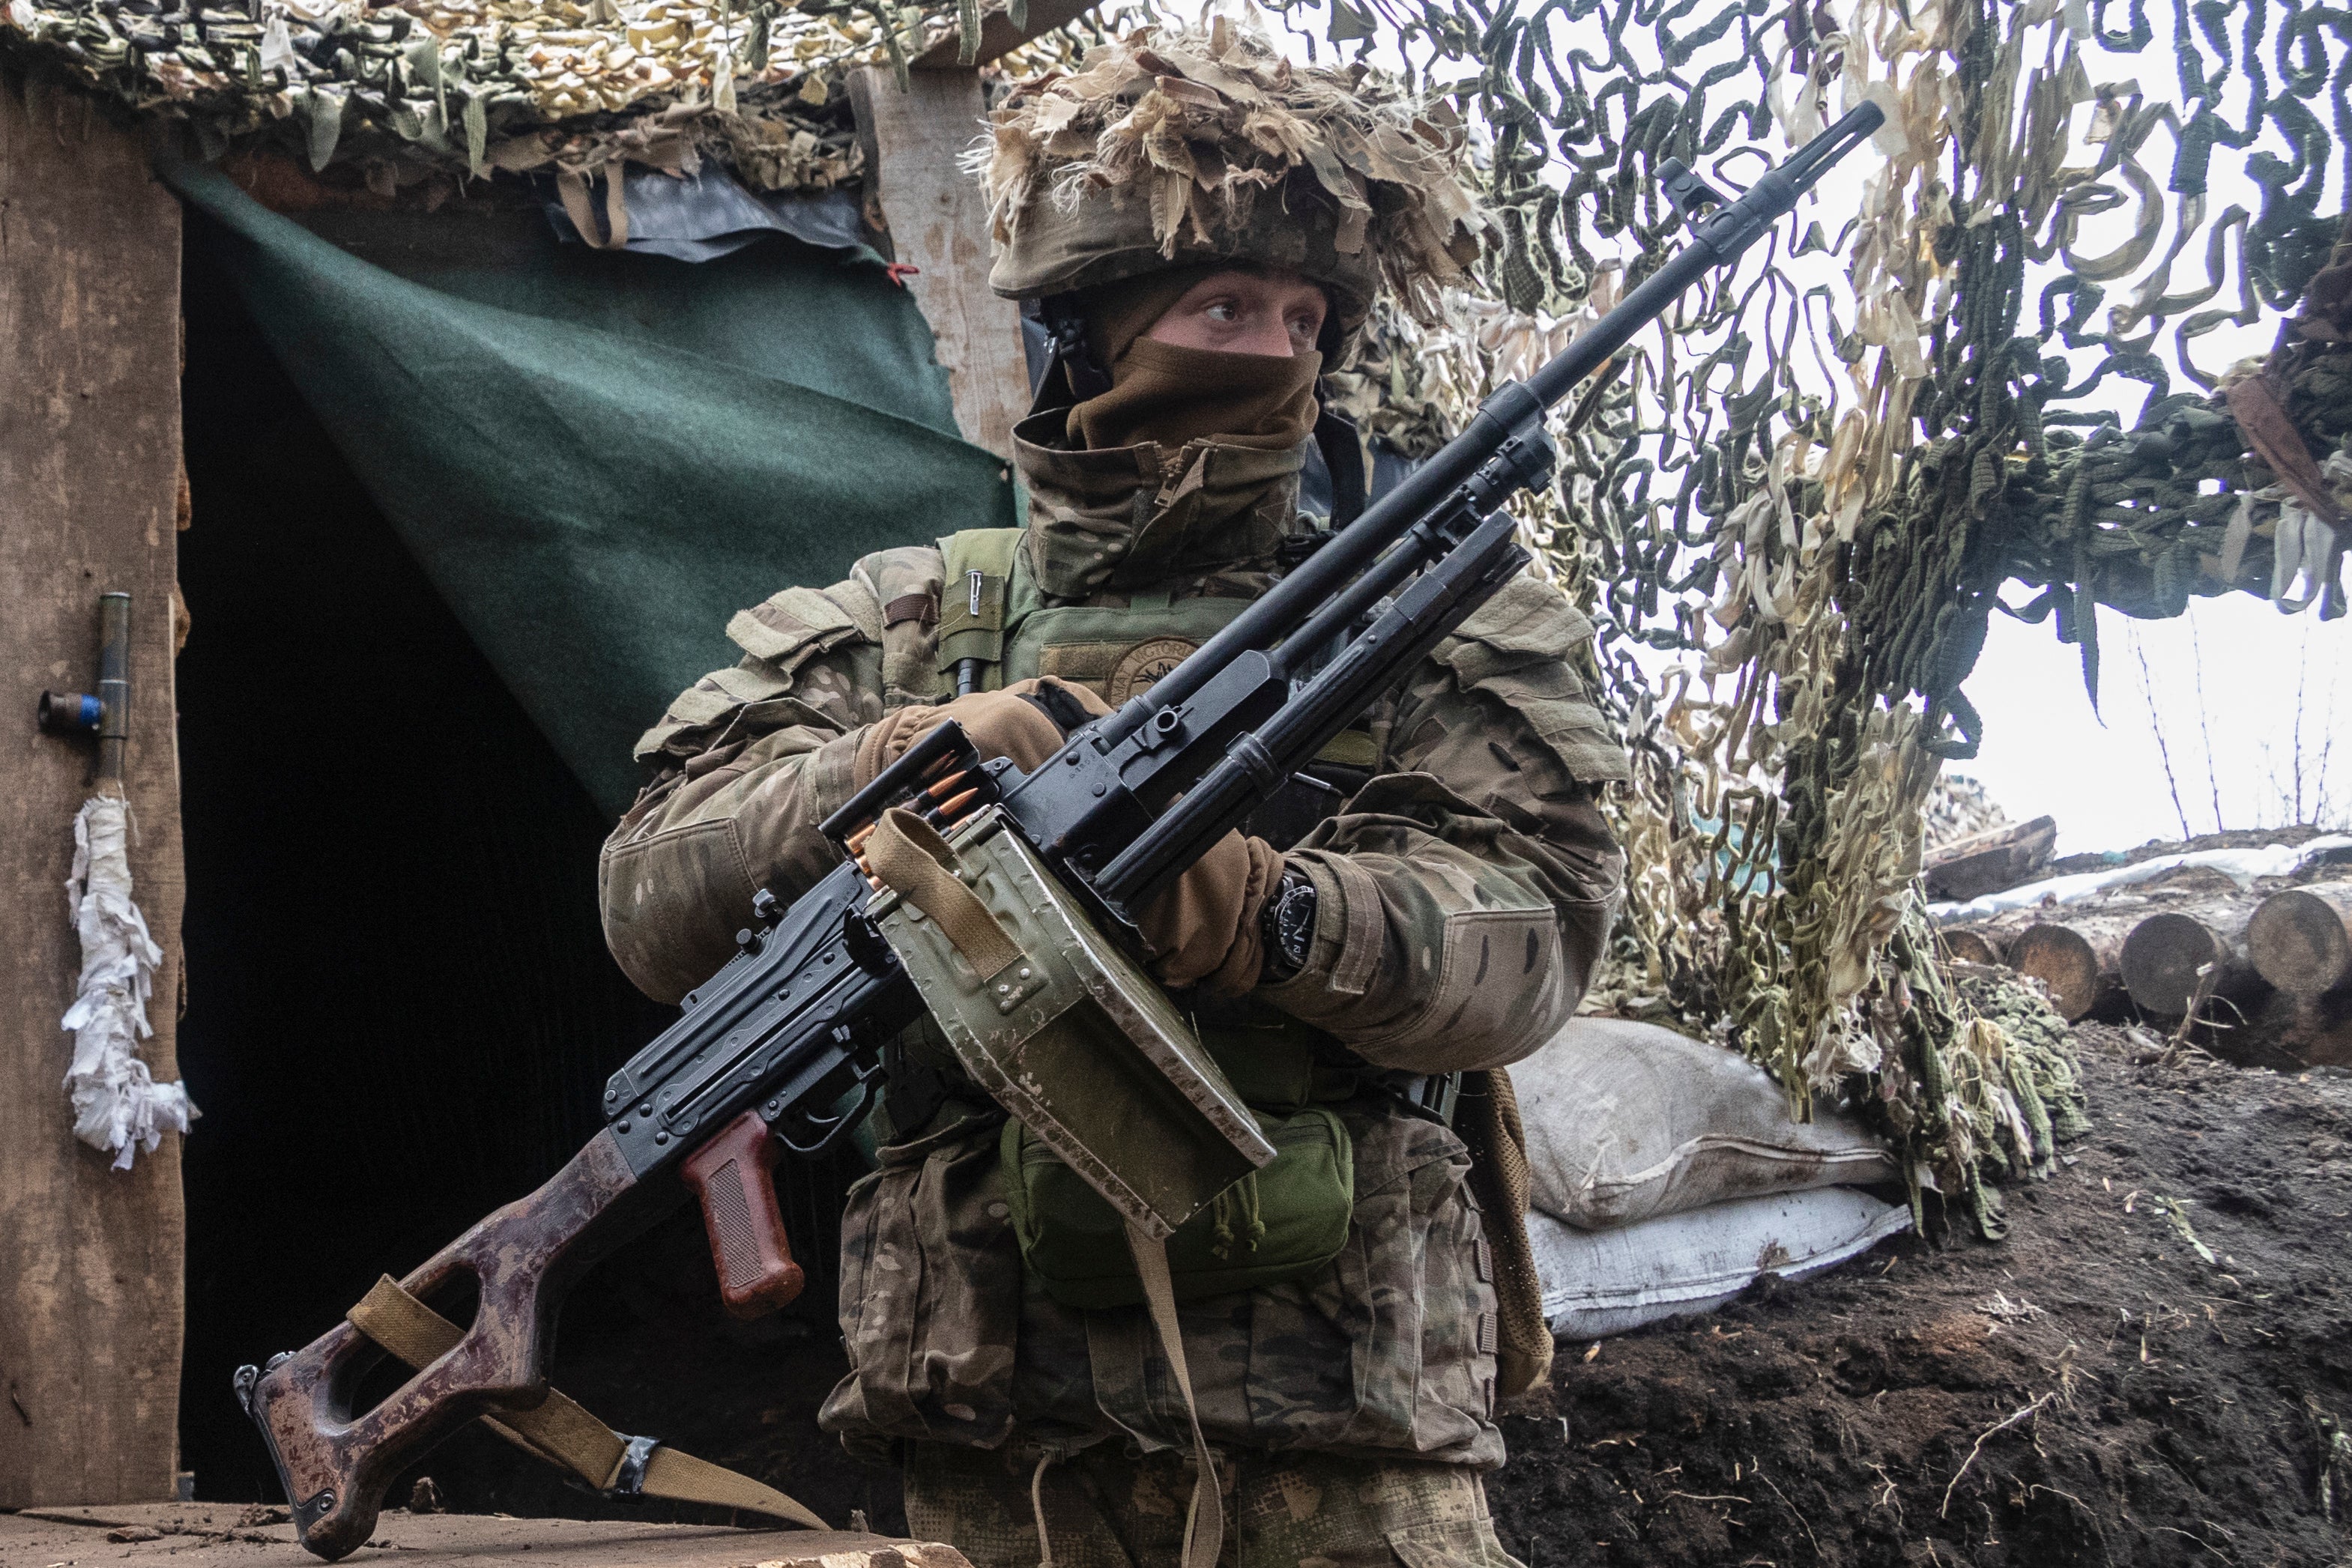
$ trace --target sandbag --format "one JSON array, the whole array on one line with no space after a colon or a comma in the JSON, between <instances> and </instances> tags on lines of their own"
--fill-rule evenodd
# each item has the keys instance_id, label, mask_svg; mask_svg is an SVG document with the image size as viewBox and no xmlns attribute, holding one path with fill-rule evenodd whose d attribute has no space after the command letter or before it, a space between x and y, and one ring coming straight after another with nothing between
<instances>
[{"instance_id":1,"label":"sandbag","mask_svg":"<svg viewBox=\"0 0 2352 1568\"><path fill-rule=\"evenodd\" d=\"M1764 1070L1727 1050L1640 1021L1587 1017L1574 1019L1536 1054L1510 1068L1527 1131L1534 1208L1587 1229L1606 1228L1743 1197L1895 1181L1899 1168L1880 1142L1852 1117L1818 1106L1810 1124L1792 1121L1785 1094Z\"/></svg>"},{"instance_id":2,"label":"sandbag","mask_svg":"<svg viewBox=\"0 0 2352 1568\"><path fill-rule=\"evenodd\" d=\"M1910 1226L1910 1210L1851 1188L1832 1188L1741 1198L1601 1231L1582 1230L1539 1212L1528 1216L1528 1234L1540 1280L1545 1320L1556 1337L1580 1341L1618 1333L1665 1318L1706 1312L1734 1299L1764 1272L1796 1280L1844 1261Z\"/></svg>"}]
</instances>

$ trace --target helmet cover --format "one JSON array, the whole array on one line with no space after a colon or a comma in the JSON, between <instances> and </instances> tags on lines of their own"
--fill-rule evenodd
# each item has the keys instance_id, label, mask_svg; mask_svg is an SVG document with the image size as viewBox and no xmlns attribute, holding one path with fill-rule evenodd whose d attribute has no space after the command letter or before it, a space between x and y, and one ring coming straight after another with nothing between
<instances>
[{"instance_id":1,"label":"helmet cover","mask_svg":"<svg viewBox=\"0 0 2352 1568\"><path fill-rule=\"evenodd\" d=\"M992 130L967 158L988 193L996 255L990 285L1000 297L1027 298L1086 289L1173 267L1227 260L1291 269L1326 286L1343 330L1360 324L1383 286L1417 319L1434 320L1441 287L1460 281L1495 225L1461 178L1467 135L1448 109L1414 100L1393 78L1362 67L1304 67L1280 55L1255 26L1218 16L1201 27L1148 26L1088 50L1076 73L1054 72L1017 86L991 117Z\"/></svg>"}]
</instances>

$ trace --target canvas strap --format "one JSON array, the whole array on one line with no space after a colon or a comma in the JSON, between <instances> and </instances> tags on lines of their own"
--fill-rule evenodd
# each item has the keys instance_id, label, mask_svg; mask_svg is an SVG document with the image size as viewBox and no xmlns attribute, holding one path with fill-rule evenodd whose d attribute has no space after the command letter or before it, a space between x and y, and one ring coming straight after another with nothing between
<instances>
[{"instance_id":1,"label":"canvas strap","mask_svg":"<svg viewBox=\"0 0 2352 1568\"><path fill-rule=\"evenodd\" d=\"M1194 1392L1182 1343L1165 1241L1129 1219L1126 1230L1149 1313L1184 1400L1193 1445L1196 1476L1181 1561L1182 1568L1215 1568L1222 1550L1224 1524L1219 1479L1200 1424Z\"/></svg>"},{"instance_id":2,"label":"canvas strap","mask_svg":"<svg viewBox=\"0 0 2352 1568\"><path fill-rule=\"evenodd\" d=\"M497 1435L542 1458L570 1470L600 1491L621 1490L671 1500L745 1510L820 1530L829 1528L814 1511L783 1493L736 1472L670 1448L616 1433L565 1395L551 1388L541 1406L481 1418ZM457 1345L464 1332L386 1275L346 1315L352 1327L404 1364L420 1371Z\"/></svg>"},{"instance_id":3,"label":"canvas strap","mask_svg":"<svg viewBox=\"0 0 2352 1568\"><path fill-rule=\"evenodd\" d=\"M1021 949L978 895L953 871L954 852L932 828L903 807L884 811L866 846L865 858L870 872L937 925L983 983L1023 958Z\"/></svg>"}]
</instances>

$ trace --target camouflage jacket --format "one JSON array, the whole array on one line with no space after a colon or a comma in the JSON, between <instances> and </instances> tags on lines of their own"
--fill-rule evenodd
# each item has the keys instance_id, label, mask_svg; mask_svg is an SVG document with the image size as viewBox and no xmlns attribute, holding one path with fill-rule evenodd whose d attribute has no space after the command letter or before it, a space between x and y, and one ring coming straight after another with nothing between
<instances>
[{"instance_id":1,"label":"camouflage jacket","mask_svg":"<svg viewBox=\"0 0 2352 1568\"><path fill-rule=\"evenodd\" d=\"M1286 853L1318 891L1318 924L1305 967L1224 1012L1226 1040L1246 1050L1253 1028L1312 1035L1326 1057L1368 1068L1339 1111L1355 1141L1357 1211L1349 1247L1322 1278L1194 1303L1182 1315L1202 1422L1213 1444L1501 1462L1491 1411L1495 1330L1491 1268L1458 1139L1379 1087L1379 1070L1420 1073L1499 1066L1533 1051L1573 1012L1606 930L1622 865L1593 801L1599 784L1626 776L1625 761L1563 655L1591 630L1552 588L1529 577L1506 587L1318 765L1345 803ZM834 861L815 825L847 799L861 727L898 706L944 699L942 660L942 550L908 546L865 558L830 589L791 588L737 615L727 630L745 657L686 691L637 747L659 770L608 841L600 865L605 926L614 955L643 989L674 999L723 964L759 887L799 893ZM1140 1309L1077 1312L1024 1281L995 1154L1003 1114L975 1093L957 1096L885 1151L845 1215L841 1312L853 1371L826 1406L825 1423L856 1447L903 1438L1073 1448L1124 1434L1149 1448L1189 1442L1183 1406ZM1011 575L1000 681L1057 674L1122 701L1262 592L1289 531L1298 456L1197 444L1167 460L1156 446L1073 453L1044 445L1034 421L1017 432L1033 510Z\"/></svg>"}]
</instances>

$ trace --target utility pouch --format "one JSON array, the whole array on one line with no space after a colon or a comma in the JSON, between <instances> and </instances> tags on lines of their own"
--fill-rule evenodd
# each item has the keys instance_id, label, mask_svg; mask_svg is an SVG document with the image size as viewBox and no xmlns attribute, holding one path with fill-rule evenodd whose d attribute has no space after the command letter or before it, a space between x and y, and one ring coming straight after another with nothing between
<instances>
[{"instance_id":1,"label":"utility pouch","mask_svg":"<svg viewBox=\"0 0 2352 1568\"><path fill-rule=\"evenodd\" d=\"M903 808L884 811L865 848L866 862L886 888L869 910L966 1072L1146 1239L1163 1239L1211 1205L1220 1193L1276 1157L1276 1147L1165 995L1108 940L991 805L959 825L950 841Z\"/></svg>"},{"instance_id":2,"label":"utility pouch","mask_svg":"<svg viewBox=\"0 0 2352 1568\"><path fill-rule=\"evenodd\" d=\"M935 654L943 685L956 695L969 690L993 690L1004 684L1002 673L1012 575L1023 529L965 530L940 540L943 574Z\"/></svg>"},{"instance_id":3,"label":"utility pouch","mask_svg":"<svg viewBox=\"0 0 2352 1568\"><path fill-rule=\"evenodd\" d=\"M1318 1105L1285 1116L1260 1114L1257 1119L1276 1151L1272 1161L1217 1197L1209 1207L1176 1229L1165 1244L1174 1296L1179 1302L1301 1279L1324 1270L1347 1244L1354 1203L1352 1141L1339 1115ZM1123 1218L1048 1146L1014 1120L1002 1133L1001 1151L1013 1226L1026 1269L1055 1299L1070 1307L1095 1309L1139 1304L1146 1298L1125 1239Z\"/></svg>"}]
</instances>

